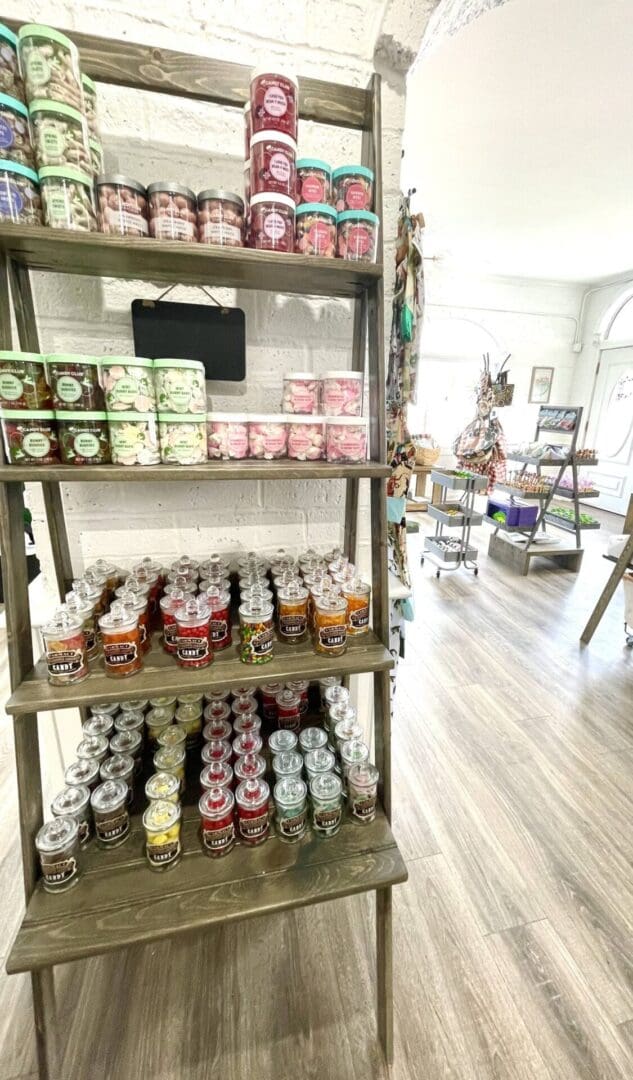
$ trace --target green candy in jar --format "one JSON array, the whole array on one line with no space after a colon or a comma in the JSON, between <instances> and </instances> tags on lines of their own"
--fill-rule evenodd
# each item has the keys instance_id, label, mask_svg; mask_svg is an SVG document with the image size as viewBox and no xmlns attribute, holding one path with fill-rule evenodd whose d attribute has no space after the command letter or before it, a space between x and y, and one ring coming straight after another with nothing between
<instances>
[{"instance_id":1,"label":"green candy in jar","mask_svg":"<svg viewBox=\"0 0 633 1080\"><path fill-rule=\"evenodd\" d=\"M240 623L240 657L243 663L260 664L269 662L273 657L274 634L273 627L273 605L264 600L254 597L240 605L239 611Z\"/></svg>"}]
</instances>

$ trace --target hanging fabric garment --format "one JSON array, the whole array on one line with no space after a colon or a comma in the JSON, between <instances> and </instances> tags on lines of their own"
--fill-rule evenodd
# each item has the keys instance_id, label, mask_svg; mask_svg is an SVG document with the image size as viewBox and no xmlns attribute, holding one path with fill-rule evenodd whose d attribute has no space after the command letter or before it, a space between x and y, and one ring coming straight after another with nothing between
<instances>
[{"instance_id":1,"label":"hanging fabric garment","mask_svg":"<svg viewBox=\"0 0 633 1080\"><path fill-rule=\"evenodd\" d=\"M503 482L505 477L507 454L507 443L500 421L494 412L495 392L489 368L489 356L484 355L484 365L477 389L477 415L458 437L455 441L453 449L458 461L458 466L488 477L488 494L492 491L495 483Z\"/></svg>"}]
</instances>

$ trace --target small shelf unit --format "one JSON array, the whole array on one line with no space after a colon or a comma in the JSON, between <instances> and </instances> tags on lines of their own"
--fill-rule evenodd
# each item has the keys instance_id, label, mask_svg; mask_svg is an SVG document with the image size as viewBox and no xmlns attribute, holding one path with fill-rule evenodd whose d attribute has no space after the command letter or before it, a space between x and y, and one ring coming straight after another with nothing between
<instances>
[{"instance_id":1,"label":"small shelf unit","mask_svg":"<svg viewBox=\"0 0 633 1080\"><path fill-rule=\"evenodd\" d=\"M434 535L425 538L424 553L421 557L421 566L428 557L436 568L436 578L440 577L442 571L453 571L462 566L473 571L476 577L478 573L477 559L478 551L471 543L470 537L472 527L481 524L484 517L474 509L474 499L477 492L485 491L487 484L487 478L473 474L467 477L457 475L454 471L433 469L431 473L431 482L446 491L457 491L462 493L460 500L450 503L446 502L428 505L428 514L437 521ZM456 541L451 539L451 547L445 545L450 536L444 530L459 530L459 535ZM453 514L446 513L447 505L458 511Z\"/></svg>"},{"instance_id":2,"label":"small shelf unit","mask_svg":"<svg viewBox=\"0 0 633 1080\"><path fill-rule=\"evenodd\" d=\"M387 555L384 331L382 244L376 265L253 251L2 225L0 229L0 349L12 349L12 310L21 350L40 352L30 277L30 270L176 283L213 285L354 300L351 368L368 371L370 461L357 465L279 461L210 462L196 467L15 467L0 459L0 532L12 695L6 709L13 715L26 913L6 962L8 972L31 971L40 1080L62 1075L55 1019L54 964L158 941L228 922L371 890L375 892L377 1032L387 1061L393 1060L392 935L392 886L406 880L407 872L391 830L390 671ZM138 818L129 841L114 852L87 850L87 871L68 893L53 897L42 890L33 840L44 818L37 713L57 708L82 707L96 700L117 701L123 686L106 677L97 660L84 683L53 688L33 659L23 527L23 483L41 482L60 597L64 597L74 577L66 527L62 484L283 479L295 481L341 479L345 480L345 549L352 560L356 554L359 479L368 478L370 487L373 631L338 659L322 659L309 648L275 649L275 659L264 667L242 665L234 648L202 671L183 671L154 643L143 672L124 683L126 699L302 677L313 679L328 674L373 673L375 761L380 771L380 812L368 827L346 824L337 837L321 842L310 836L292 846L272 839L256 849L238 848L219 861L200 853L195 812L186 811L183 861L167 875L154 875L144 863ZM102 82L198 99L240 108L249 95L250 68L201 57L75 33L83 72ZM299 79L299 108L302 118L363 131L362 163L375 171L375 211L382 217L381 76L373 75L366 89Z\"/></svg>"}]
</instances>

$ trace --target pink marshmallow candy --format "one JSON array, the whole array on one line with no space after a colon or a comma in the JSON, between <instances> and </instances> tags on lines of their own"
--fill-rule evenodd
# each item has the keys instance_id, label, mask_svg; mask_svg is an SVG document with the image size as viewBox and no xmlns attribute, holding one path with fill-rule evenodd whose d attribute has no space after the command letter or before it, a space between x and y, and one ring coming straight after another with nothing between
<instances>
[{"instance_id":1,"label":"pink marshmallow candy","mask_svg":"<svg viewBox=\"0 0 633 1080\"><path fill-rule=\"evenodd\" d=\"M319 414L319 381L314 374L302 372L289 372L284 376L282 404L282 412L296 414Z\"/></svg>"},{"instance_id":2,"label":"pink marshmallow candy","mask_svg":"<svg viewBox=\"0 0 633 1080\"><path fill-rule=\"evenodd\" d=\"M353 417L362 415L363 387L363 372L341 371L328 371L322 376L321 387L321 409L323 414L327 416L346 416Z\"/></svg>"},{"instance_id":3,"label":"pink marshmallow candy","mask_svg":"<svg viewBox=\"0 0 633 1080\"><path fill-rule=\"evenodd\" d=\"M260 415L249 417L249 442L250 456L253 458L271 460L285 457L287 450L287 426L285 417L281 417L273 415Z\"/></svg>"},{"instance_id":4,"label":"pink marshmallow candy","mask_svg":"<svg viewBox=\"0 0 633 1080\"><path fill-rule=\"evenodd\" d=\"M340 417L326 420L326 456L328 462L347 463L364 462L367 456L367 430L368 422L365 418Z\"/></svg>"},{"instance_id":5,"label":"pink marshmallow candy","mask_svg":"<svg viewBox=\"0 0 633 1080\"><path fill-rule=\"evenodd\" d=\"M209 459L240 459L247 458L249 454L248 419L246 415L225 413L208 413L207 418L207 433L208 455Z\"/></svg>"},{"instance_id":6,"label":"pink marshmallow candy","mask_svg":"<svg viewBox=\"0 0 633 1080\"><path fill-rule=\"evenodd\" d=\"M324 422L310 419L306 417L297 417L288 422L288 458L301 461L311 461L324 459L325 453Z\"/></svg>"}]
</instances>

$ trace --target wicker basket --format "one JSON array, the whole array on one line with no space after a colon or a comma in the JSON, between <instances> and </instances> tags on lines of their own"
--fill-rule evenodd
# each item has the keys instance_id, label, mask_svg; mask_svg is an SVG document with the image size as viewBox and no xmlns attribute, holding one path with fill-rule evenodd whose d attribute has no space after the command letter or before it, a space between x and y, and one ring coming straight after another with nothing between
<instances>
[{"instance_id":1,"label":"wicker basket","mask_svg":"<svg viewBox=\"0 0 633 1080\"><path fill-rule=\"evenodd\" d=\"M417 466L431 467L436 463L440 456L440 449L433 447L424 447L416 445L416 452L415 461Z\"/></svg>"}]
</instances>

